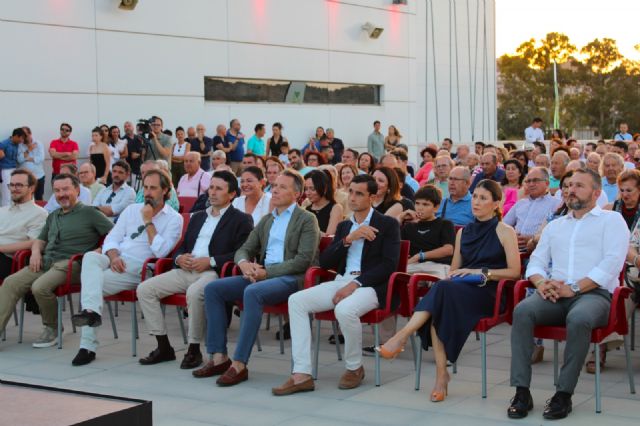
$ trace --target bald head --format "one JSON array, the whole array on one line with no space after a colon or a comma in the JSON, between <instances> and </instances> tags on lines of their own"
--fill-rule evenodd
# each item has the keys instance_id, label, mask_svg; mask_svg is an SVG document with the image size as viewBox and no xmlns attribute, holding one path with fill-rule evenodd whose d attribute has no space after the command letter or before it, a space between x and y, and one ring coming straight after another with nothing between
<instances>
[{"instance_id":1,"label":"bald head","mask_svg":"<svg viewBox=\"0 0 640 426\"><path fill-rule=\"evenodd\" d=\"M191 151L184 156L184 167L186 172L190 177L196 174L200 168L201 160L201 156L199 152L195 151Z\"/></svg>"}]
</instances>

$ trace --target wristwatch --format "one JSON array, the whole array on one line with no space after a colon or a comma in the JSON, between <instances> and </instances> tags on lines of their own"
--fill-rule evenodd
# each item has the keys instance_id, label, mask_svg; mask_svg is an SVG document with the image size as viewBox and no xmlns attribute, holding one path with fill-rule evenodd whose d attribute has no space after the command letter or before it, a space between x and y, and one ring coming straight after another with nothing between
<instances>
[{"instance_id":1,"label":"wristwatch","mask_svg":"<svg viewBox=\"0 0 640 426\"><path fill-rule=\"evenodd\" d=\"M216 262L214 257L210 257L210 261L209 263L211 268L214 269L216 265Z\"/></svg>"},{"instance_id":2,"label":"wristwatch","mask_svg":"<svg viewBox=\"0 0 640 426\"><path fill-rule=\"evenodd\" d=\"M578 283L573 283L569 285L572 291L573 291L575 296L579 295L581 290L580 291L580 287Z\"/></svg>"},{"instance_id":3,"label":"wristwatch","mask_svg":"<svg viewBox=\"0 0 640 426\"><path fill-rule=\"evenodd\" d=\"M489 269L490 268L484 267L481 269L481 273L485 276L487 281L491 280L491 275Z\"/></svg>"}]
</instances>

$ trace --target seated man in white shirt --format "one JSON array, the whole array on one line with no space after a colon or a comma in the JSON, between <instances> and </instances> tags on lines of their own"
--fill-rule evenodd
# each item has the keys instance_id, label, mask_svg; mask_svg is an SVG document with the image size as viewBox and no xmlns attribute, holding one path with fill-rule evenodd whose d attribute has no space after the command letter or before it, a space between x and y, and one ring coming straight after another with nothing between
<instances>
[{"instance_id":1,"label":"seated man in white shirt","mask_svg":"<svg viewBox=\"0 0 640 426\"><path fill-rule=\"evenodd\" d=\"M533 407L533 401L529 390L532 370L531 365L535 325L565 325L567 330L567 336L563 366L560 371L555 393L546 406L542 416L547 419L557 419L566 417L572 409L571 397L589 349L592 330L607 324L611 301L611 295L619 284L618 278L627 253L629 237L629 230L622 216L616 212L606 211L596 205L596 201L602 189L600 176L588 169L578 169L570 179L567 203L572 212L549 223L544 229L539 243L531 256L525 276L536 286L536 293L520 302L514 310L511 337L511 386L516 387L516 393L508 409L508 416L512 418L524 418Z\"/></svg>"},{"instance_id":2,"label":"seated man in white shirt","mask_svg":"<svg viewBox=\"0 0 640 426\"><path fill-rule=\"evenodd\" d=\"M92 206L92 198L90 190L83 185L81 185L78 200L80 202L87 206ZM78 171L77 166L74 164L68 163L70 164L64 164L60 166L60 173L62 174L67 173L76 176ZM53 193L44 208L49 214L60 207Z\"/></svg>"},{"instance_id":3,"label":"seated man in white shirt","mask_svg":"<svg viewBox=\"0 0 640 426\"><path fill-rule=\"evenodd\" d=\"M125 208L135 202L136 194L134 190L127 183L130 173L130 166L125 160L118 160L112 167L111 173L112 177L112 184L105 188L97 194L93 202L93 206L97 207L103 214L112 219L118 217Z\"/></svg>"},{"instance_id":4,"label":"seated man in white shirt","mask_svg":"<svg viewBox=\"0 0 640 426\"><path fill-rule=\"evenodd\" d=\"M103 296L116 294L122 291L134 289L140 282L143 263L148 257L166 257L181 237L183 217L166 204L171 186L170 177L158 170L153 170L146 173L143 179L145 198L144 204L132 204L124 210L116 224L106 237L101 252L87 252L83 258L81 274L81 303L83 310L72 318L74 325L82 327L80 349L71 364L75 366L88 364L94 360L98 342L95 327L101 325L101 315L103 303Z\"/></svg>"},{"instance_id":5,"label":"seated man in white shirt","mask_svg":"<svg viewBox=\"0 0 640 426\"><path fill-rule=\"evenodd\" d=\"M180 179L177 189L178 196L183 197L197 197L206 192L209 186L211 175L200 167L201 163L201 157L199 152L191 151L184 156L184 166L186 173Z\"/></svg>"}]
</instances>

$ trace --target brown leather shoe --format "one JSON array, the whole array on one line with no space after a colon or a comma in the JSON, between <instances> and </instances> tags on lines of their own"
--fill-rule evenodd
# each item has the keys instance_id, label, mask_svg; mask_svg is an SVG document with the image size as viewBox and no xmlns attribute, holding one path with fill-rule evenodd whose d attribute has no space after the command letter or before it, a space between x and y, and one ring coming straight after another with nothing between
<instances>
[{"instance_id":1,"label":"brown leather shoe","mask_svg":"<svg viewBox=\"0 0 640 426\"><path fill-rule=\"evenodd\" d=\"M229 367L225 373L217 379L216 383L220 386L224 387L231 386L238 384L244 381L248 380L248 369L245 367L241 372L237 372L234 367Z\"/></svg>"},{"instance_id":2,"label":"brown leather shoe","mask_svg":"<svg viewBox=\"0 0 640 426\"><path fill-rule=\"evenodd\" d=\"M227 358L227 361L217 365L211 360L201 368L196 370L192 371L193 376L197 378L204 378L222 374L231 366L231 360Z\"/></svg>"},{"instance_id":3,"label":"brown leather shoe","mask_svg":"<svg viewBox=\"0 0 640 426\"><path fill-rule=\"evenodd\" d=\"M181 369L192 369L200 366L203 362L203 358L201 352L193 353L186 352L180 366Z\"/></svg>"},{"instance_id":4,"label":"brown leather shoe","mask_svg":"<svg viewBox=\"0 0 640 426\"><path fill-rule=\"evenodd\" d=\"M539 363L543 361L544 351L544 346L540 346L536 345L535 344L531 359L531 365Z\"/></svg>"},{"instance_id":5,"label":"brown leather shoe","mask_svg":"<svg viewBox=\"0 0 640 426\"><path fill-rule=\"evenodd\" d=\"M300 383L295 384L291 376L285 383L278 387L272 388L272 395L279 396L290 395L295 393L302 392L314 391L315 387L313 379L310 377L306 380Z\"/></svg>"},{"instance_id":6,"label":"brown leather shoe","mask_svg":"<svg viewBox=\"0 0 640 426\"><path fill-rule=\"evenodd\" d=\"M365 376L364 368L362 366L355 370L346 370L342 376L339 382L339 389L352 389L358 387L361 383Z\"/></svg>"}]
</instances>

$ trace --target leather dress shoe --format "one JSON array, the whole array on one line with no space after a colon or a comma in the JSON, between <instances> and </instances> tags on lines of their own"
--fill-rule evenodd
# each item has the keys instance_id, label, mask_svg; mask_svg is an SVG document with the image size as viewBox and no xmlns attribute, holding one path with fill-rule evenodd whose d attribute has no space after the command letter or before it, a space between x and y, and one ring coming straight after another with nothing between
<instances>
[{"instance_id":1,"label":"leather dress shoe","mask_svg":"<svg viewBox=\"0 0 640 426\"><path fill-rule=\"evenodd\" d=\"M245 367L241 372L237 372L234 367L230 367L223 375L218 378L216 382L218 386L224 387L233 386L242 382L248 380L248 369Z\"/></svg>"},{"instance_id":2,"label":"leather dress shoe","mask_svg":"<svg viewBox=\"0 0 640 426\"><path fill-rule=\"evenodd\" d=\"M99 327L102 323L101 317L99 314L85 310L84 310L72 316L72 323L77 327L89 326L90 327Z\"/></svg>"},{"instance_id":3,"label":"leather dress shoe","mask_svg":"<svg viewBox=\"0 0 640 426\"><path fill-rule=\"evenodd\" d=\"M365 376L364 368L362 366L355 370L346 370L342 376L339 382L339 389L352 389L358 387L361 383Z\"/></svg>"},{"instance_id":4,"label":"leather dress shoe","mask_svg":"<svg viewBox=\"0 0 640 426\"><path fill-rule=\"evenodd\" d=\"M152 365L168 361L172 361L176 359L174 349L170 347L168 351L162 351L158 348L154 349L147 357L139 359L139 363L142 365Z\"/></svg>"},{"instance_id":5,"label":"leather dress shoe","mask_svg":"<svg viewBox=\"0 0 640 426\"><path fill-rule=\"evenodd\" d=\"M206 364L202 367L192 372L192 375L197 378L204 378L222 374L230 368L232 362L229 358L226 361L220 364L216 365L212 359Z\"/></svg>"},{"instance_id":6,"label":"leather dress shoe","mask_svg":"<svg viewBox=\"0 0 640 426\"><path fill-rule=\"evenodd\" d=\"M184 356L180 366L181 369L192 369L197 367L201 365L203 361L202 352L192 353L187 352Z\"/></svg>"},{"instance_id":7,"label":"leather dress shoe","mask_svg":"<svg viewBox=\"0 0 640 426\"><path fill-rule=\"evenodd\" d=\"M95 360L96 356L95 352L87 350L88 349L81 348L76 355L72 361L72 366L80 366L88 364Z\"/></svg>"},{"instance_id":8,"label":"leather dress shoe","mask_svg":"<svg viewBox=\"0 0 640 426\"><path fill-rule=\"evenodd\" d=\"M290 340L291 338L290 328L290 324L291 323L287 322L282 326L283 332L283 340ZM276 340L280 340L280 331L277 331L275 335L276 336Z\"/></svg>"},{"instance_id":9,"label":"leather dress shoe","mask_svg":"<svg viewBox=\"0 0 640 426\"><path fill-rule=\"evenodd\" d=\"M543 417L550 420L557 419L561 419L567 417L572 410L572 406L571 395L563 392L556 392L551 399L547 401L547 404L543 412Z\"/></svg>"},{"instance_id":10,"label":"leather dress shoe","mask_svg":"<svg viewBox=\"0 0 640 426\"><path fill-rule=\"evenodd\" d=\"M290 378L283 384L281 386L272 388L272 394L276 396L281 396L290 395L295 393L313 391L315 390L314 380L310 377L301 383L295 384L292 378Z\"/></svg>"},{"instance_id":11,"label":"leather dress shoe","mask_svg":"<svg viewBox=\"0 0 640 426\"><path fill-rule=\"evenodd\" d=\"M531 394L528 389L524 390L517 390L515 396L512 398L511 403L507 411L508 417L514 419L518 419L522 418L527 417L529 411L533 410L533 400Z\"/></svg>"}]
</instances>

